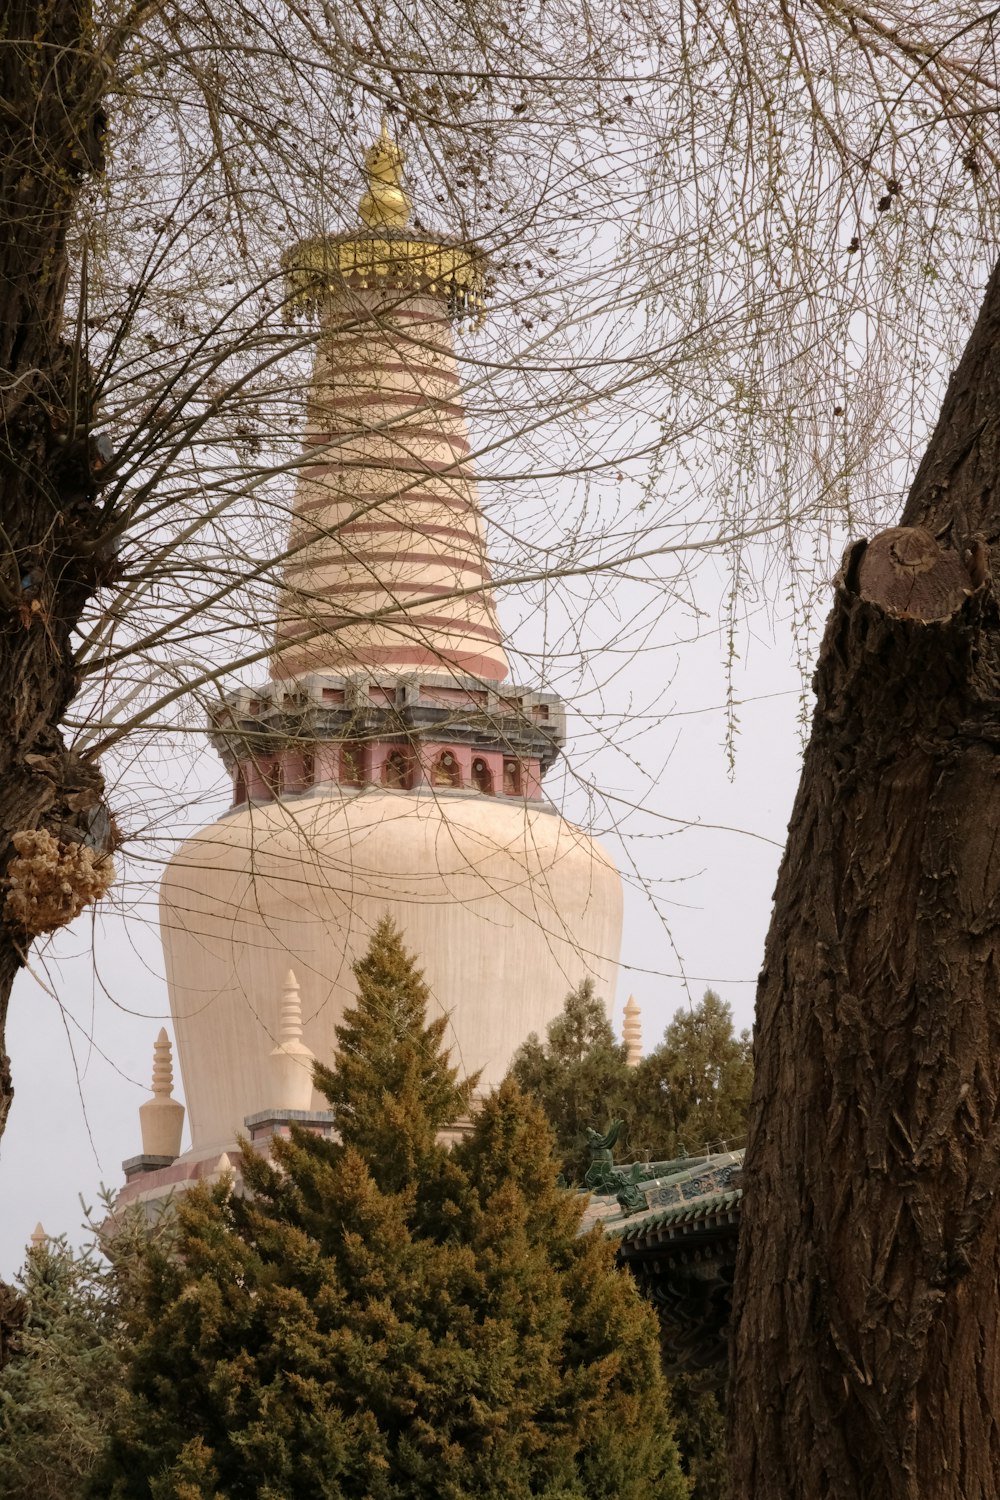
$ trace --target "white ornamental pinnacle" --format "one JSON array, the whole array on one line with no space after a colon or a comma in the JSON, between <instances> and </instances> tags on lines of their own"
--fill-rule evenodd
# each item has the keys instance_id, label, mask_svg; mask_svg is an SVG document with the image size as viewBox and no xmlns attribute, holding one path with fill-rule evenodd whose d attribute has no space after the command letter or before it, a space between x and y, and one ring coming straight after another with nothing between
<instances>
[{"instance_id":1,"label":"white ornamental pinnacle","mask_svg":"<svg viewBox=\"0 0 1000 1500\"><path fill-rule=\"evenodd\" d=\"M228 1196L233 1190L237 1183L237 1172L227 1151L223 1151L217 1161L214 1169L205 1179L206 1183L213 1187L223 1186L226 1190Z\"/></svg>"},{"instance_id":2,"label":"white ornamental pinnacle","mask_svg":"<svg viewBox=\"0 0 1000 1500\"><path fill-rule=\"evenodd\" d=\"M39 1221L30 1237L30 1244L33 1249L37 1250L42 1248L47 1242L49 1237L46 1233L40 1221Z\"/></svg>"},{"instance_id":3,"label":"white ornamental pinnacle","mask_svg":"<svg viewBox=\"0 0 1000 1500\"><path fill-rule=\"evenodd\" d=\"M623 1038L626 1049L626 1062L629 1067L637 1067L642 1057L642 1045L640 1008L634 996L630 995L624 1008Z\"/></svg>"},{"instance_id":4,"label":"white ornamental pinnacle","mask_svg":"<svg viewBox=\"0 0 1000 1500\"><path fill-rule=\"evenodd\" d=\"M161 1028L154 1045L152 1081L152 1092L154 1096L169 1098L172 1093L173 1079L171 1045L165 1028Z\"/></svg>"},{"instance_id":5,"label":"white ornamental pinnacle","mask_svg":"<svg viewBox=\"0 0 1000 1500\"><path fill-rule=\"evenodd\" d=\"M302 1041L302 1017L300 988L294 972L288 969L281 993L278 1033L278 1044L271 1052L272 1074L276 1096L268 1102L275 1108L308 1111L312 1108L314 1054Z\"/></svg>"},{"instance_id":6,"label":"white ornamental pinnacle","mask_svg":"<svg viewBox=\"0 0 1000 1500\"><path fill-rule=\"evenodd\" d=\"M152 1096L139 1109L143 1155L174 1159L180 1154L182 1130L185 1114L184 1106L172 1097L173 1073L170 1041L166 1029L162 1027L155 1042L152 1079Z\"/></svg>"}]
</instances>

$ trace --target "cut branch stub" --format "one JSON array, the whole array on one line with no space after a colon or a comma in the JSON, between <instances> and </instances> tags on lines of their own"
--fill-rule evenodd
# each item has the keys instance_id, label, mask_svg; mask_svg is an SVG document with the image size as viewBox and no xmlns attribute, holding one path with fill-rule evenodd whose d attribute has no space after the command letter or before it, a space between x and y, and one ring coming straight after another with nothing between
<instances>
[{"instance_id":1,"label":"cut branch stub","mask_svg":"<svg viewBox=\"0 0 1000 1500\"><path fill-rule=\"evenodd\" d=\"M989 575L987 547L981 537L971 538L960 553L944 545L924 527L894 527L876 536L870 543L855 543L848 549L838 581L842 587L897 617L931 622L949 619L972 593L984 585Z\"/></svg>"},{"instance_id":2,"label":"cut branch stub","mask_svg":"<svg viewBox=\"0 0 1000 1500\"><path fill-rule=\"evenodd\" d=\"M899 526L851 547L845 557L815 676L816 712L777 886L757 998L756 1068L733 1310L734 1348L729 1396L734 1417L733 1492L741 1500L922 1500L963 1500L1000 1494L995 1415L1000 1408L1000 1330L993 1315L1000 1240L995 1184L1000 1150L1000 1016L997 1005L1000 884L994 803L1000 730L1000 614L990 578L988 550L957 507L938 529Z\"/></svg>"}]
</instances>

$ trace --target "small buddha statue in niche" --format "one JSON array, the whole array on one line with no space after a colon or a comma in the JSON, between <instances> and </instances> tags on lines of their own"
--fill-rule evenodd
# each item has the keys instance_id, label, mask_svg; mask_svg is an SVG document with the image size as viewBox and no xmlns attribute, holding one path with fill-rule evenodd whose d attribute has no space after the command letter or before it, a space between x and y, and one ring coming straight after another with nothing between
<instances>
[{"instance_id":1,"label":"small buddha statue in niche","mask_svg":"<svg viewBox=\"0 0 1000 1500\"><path fill-rule=\"evenodd\" d=\"M460 767L454 754L449 751L443 751L436 761L433 770L432 785L443 787L459 787L461 783Z\"/></svg>"}]
</instances>

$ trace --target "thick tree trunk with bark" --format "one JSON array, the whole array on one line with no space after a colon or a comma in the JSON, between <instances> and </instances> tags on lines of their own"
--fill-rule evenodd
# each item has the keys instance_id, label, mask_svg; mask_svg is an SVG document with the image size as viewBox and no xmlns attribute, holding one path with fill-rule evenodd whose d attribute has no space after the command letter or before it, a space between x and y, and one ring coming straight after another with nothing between
<instances>
[{"instance_id":1,"label":"thick tree trunk with bark","mask_svg":"<svg viewBox=\"0 0 1000 1500\"><path fill-rule=\"evenodd\" d=\"M75 333L63 337L63 308L68 276L67 235L82 183L100 164L106 63L95 54L91 0L12 0L5 8L0 59L0 704L0 1133L13 1095L3 1036L10 988L34 935L67 921L87 885L96 890L109 871L101 861L107 826L100 813L103 785L99 771L68 752L58 726L77 688L71 634L100 579L106 520L99 501L101 455L93 437L87 366Z\"/></svg>"},{"instance_id":2,"label":"thick tree trunk with bark","mask_svg":"<svg viewBox=\"0 0 1000 1500\"><path fill-rule=\"evenodd\" d=\"M898 528L849 550L839 580L816 675L817 707L777 889L758 993L755 1084L736 1290L730 1396L733 1489L739 1500L995 1500L1000 1491L1000 622L994 579L1000 572L1000 276L998 267Z\"/></svg>"}]
</instances>

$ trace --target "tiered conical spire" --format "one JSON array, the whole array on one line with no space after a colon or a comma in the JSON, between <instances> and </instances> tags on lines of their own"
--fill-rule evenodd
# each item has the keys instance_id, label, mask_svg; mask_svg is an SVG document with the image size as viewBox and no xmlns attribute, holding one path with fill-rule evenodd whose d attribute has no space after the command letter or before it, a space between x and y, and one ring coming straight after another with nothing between
<instances>
[{"instance_id":1,"label":"tiered conical spire","mask_svg":"<svg viewBox=\"0 0 1000 1500\"><path fill-rule=\"evenodd\" d=\"M227 1180L231 1189L235 1185L237 1178L236 1170L228 1152L223 1151L217 1159L214 1169L205 1180L213 1186L217 1186Z\"/></svg>"},{"instance_id":2,"label":"tiered conical spire","mask_svg":"<svg viewBox=\"0 0 1000 1500\"><path fill-rule=\"evenodd\" d=\"M302 1042L302 1019L300 987L294 972L288 969L281 994L278 1045L271 1051L275 1093L273 1103L276 1108L308 1111L312 1106L314 1053Z\"/></svg>"},{"instance_id":3,"label":"tiered conical spire","mask_svg":"<svg viewBox=\"0 0 1000 1500\"><path fill-rule=\"evenodd\" d=\"M634 996L630 994L624 1008L623 1029L623 1038L626 1049L626 1064L631 1067L637 1067L642 1058L642 1044L640 1008Z\"/></svg>"},{"instance_id":4,"label":"tiered conical spire","mask_svg":"<svg viewBox=\"0 0 1000 1500\"><path fill-rule=\"evenodd\" d=\"M139 1109L143 1154L147 1156L176 1158L180 1153L182 1132L185 1113L184 1106L172 1097L173 1076L170 1040L165 1028L161 1028L155 1043L152 1076L152 1098L146 1101Z\"/></svg>"},{"instance_id":5,"label":"tiered conical spire","mask_svg":"<svg viewBox=\"0 0 1000 1500\"><path fill-rule=\"evenodd\" d=\"M500 682L507 676L507 662L488 584L490 577L453 342L452 318L478 296L483 272L474 251L406 229L411 203L402 187L402 156L383 125L383 134L366 156L367 187L359 206L362 229L300 245L287 259L291 300L317 309L325 330L315 368L306 440L311 456L299 479L285 580L288 587L278 628L274 676L280 680L316 670L413 673L434 670Z\"/></svg>"}]
</instances>

